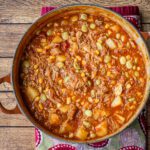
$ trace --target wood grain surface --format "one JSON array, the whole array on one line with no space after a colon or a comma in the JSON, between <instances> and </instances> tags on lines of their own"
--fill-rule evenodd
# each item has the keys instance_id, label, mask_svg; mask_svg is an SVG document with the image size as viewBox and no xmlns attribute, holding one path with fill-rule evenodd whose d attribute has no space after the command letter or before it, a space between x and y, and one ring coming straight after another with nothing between
<instances>
[{"instance_id":1,"label":"wood grain surface","mask_svg":"<svg viewBox=\"0 0 150 150\"><path fill-rule=\"evenodd\" d=\"M143 31L150 31L150 0L92 0L39 0L41 1L35 0L0 0L0 77L10 73L11 69L12 62L16 47L22 36L29 27L40 15L40 10L42 6L58 6L75 3L91 3L98 4L104 6L116 6L135 5L139 6L142 17L142 23ZM6 115L0 112L0 150L31 150L35 149L34 132L34 128L32 124L27 120L25 116L19 114L17 115ZM5 83L0 85L0 101L6 108L10 109L16 106L16 101L12 89L12 85ZM147 117L148 136L147 138L148 142L147 144L150 150L150 119ZM147 104L147 116L150 115L150 100Z\"/></svg>"}]
</instances>

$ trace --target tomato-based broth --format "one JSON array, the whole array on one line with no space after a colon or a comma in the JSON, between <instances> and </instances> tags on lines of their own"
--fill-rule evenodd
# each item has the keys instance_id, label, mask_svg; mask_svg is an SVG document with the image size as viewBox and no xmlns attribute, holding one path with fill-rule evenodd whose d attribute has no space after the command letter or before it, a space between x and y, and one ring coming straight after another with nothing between
<instances>
[{"instance_id":1,"label":"tomato-based broth","mask_svg":"<svg viewBox=\"0 0 150 150\"><path fill-rule=\"evenodd\" d=\"M142 101L145 90L146 80L146 73L144 61L142 54L134 40L128 35L122 27L108 18L101 16L95 16L87 14L77 13L71 15L67 15L47 24L47 25L38 31L36 33L24 51L21 62L20 73L21 89L22 93L25 97L28 106L31 112L40 123L51 132L54 134L67 139L86 140L99 138L114 133L126 123L127 123L137 110Z\"/></svg>"}]
</instances>

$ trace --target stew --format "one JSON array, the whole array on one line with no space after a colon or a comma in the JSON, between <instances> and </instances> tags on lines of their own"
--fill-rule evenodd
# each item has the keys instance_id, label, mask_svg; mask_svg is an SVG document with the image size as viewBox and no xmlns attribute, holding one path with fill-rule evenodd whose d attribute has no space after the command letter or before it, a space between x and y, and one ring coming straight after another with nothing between
<instances>
[{"instance_id":1,"label":"stew","mask_svg":"<svg viewBox=\"0 0 150 150\"><path fill-rule=\"evenodd\" d=\"M67 139L85 140L99 138L113 133L129 121L138 108L143 98L143 94L145 90L146 80L146 73L143 55L135 41L130 37L122 27L108 18L101 16L96 16L89 14L76 13L62 17L52 22L50 22L44 27L36 32L36 33L24 51L21 62L20 77L20 85L22 93L27 100L27 104L30 110L35 117L44 127L49 129L54 134Z\"/></svg>"}]
</instances>

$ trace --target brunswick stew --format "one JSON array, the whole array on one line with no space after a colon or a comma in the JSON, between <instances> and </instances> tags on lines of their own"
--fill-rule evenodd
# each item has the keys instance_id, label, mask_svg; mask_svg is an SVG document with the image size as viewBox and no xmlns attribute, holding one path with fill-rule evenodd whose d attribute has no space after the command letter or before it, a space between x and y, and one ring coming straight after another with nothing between
<instances>
[{"instance_id":1,"label":"brunswick stew","mask_svg":"<svg viewBox=\"0 0 150 150\"><path fill-rule=\"evenodd\" d=\"M21 62L20 69L20 84L22 93L27 100L27 104L31 112L40 123L51 132L56 135L69 139L83 140L94 139L108 135L113 133L125 124L133 115L142 101L146 83L146 71L143 56L135 41L126 32L122 27L106 17L77 13L66 16L64 16L52 22L50 22L44 27L36 32L36 33L24 51Z\"/></svg>"}]
</instances>

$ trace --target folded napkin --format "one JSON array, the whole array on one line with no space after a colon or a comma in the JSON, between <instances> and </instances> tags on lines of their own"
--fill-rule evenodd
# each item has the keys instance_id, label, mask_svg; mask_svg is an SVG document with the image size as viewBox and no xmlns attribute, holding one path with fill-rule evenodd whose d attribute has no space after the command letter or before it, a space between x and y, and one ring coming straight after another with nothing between
<instances>
[{"instance_id":1,"label":"folded napkin","mask_svg":"<svg viewBox=\"0 0 150 150\"><path fill-rule=\"evenodd\" d=\"M95 143L89 144L78 144L66 142L52 138L53 137L48 136L39 130L40 129L35 128L35 130L36 150L95 150L93 149L100 150L145 150L146 148L146 134L147 136L146 127L146 121L145 116L146 118L146 113L145 108L140 114L136 120L126 129L119 134L113 137L103 141ZM111 9L122 15L122 16L128 20L140 30L141 27L140 20L139 8L136 6L124 6L122 7L108 7ZM56 8L57 7L51 6L49 7L43 7L41 10L41 15L43 15L52 10Z\"/></svg>"}]
</instances>

